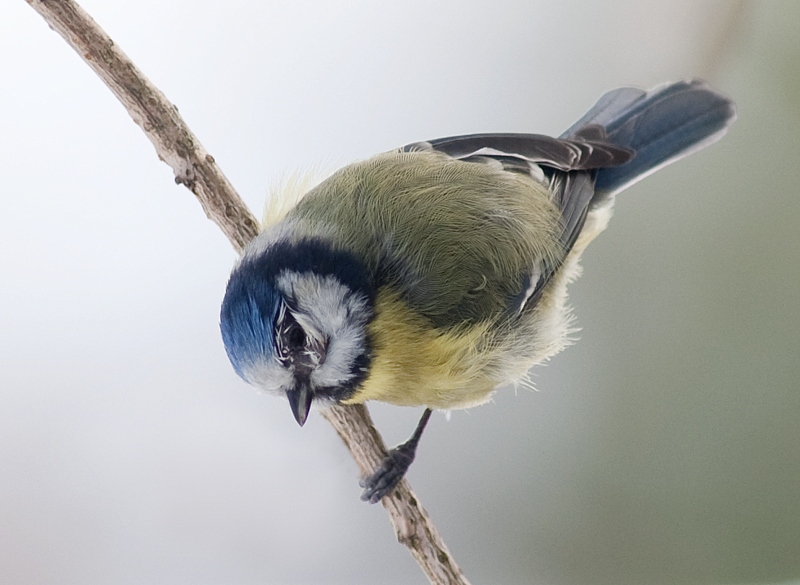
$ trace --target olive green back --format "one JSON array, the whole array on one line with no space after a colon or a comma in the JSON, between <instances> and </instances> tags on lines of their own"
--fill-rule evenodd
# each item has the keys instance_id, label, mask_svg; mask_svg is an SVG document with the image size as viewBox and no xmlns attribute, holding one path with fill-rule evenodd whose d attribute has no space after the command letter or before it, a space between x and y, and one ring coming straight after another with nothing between
<instances>
[{"instance_id":1,"label":"olive green back","mask_svg":"<svg viewBox=\"0 0 800 585\"><path fill-rule=\"evenodd\" d=\"M557 264L563 252L559 248L560 214L544 186L521 174L507 172L498 167L458 161L434 152L390 152L343 168L308 193L286 218L301 219L309 233L332 233L335 245L353 251L357 257L364 258L379 285L393 287L414 310L427 317L436 328L447 328L499 317L524 285L524 278L544 262Z\"/></svg>"}]
</instances>

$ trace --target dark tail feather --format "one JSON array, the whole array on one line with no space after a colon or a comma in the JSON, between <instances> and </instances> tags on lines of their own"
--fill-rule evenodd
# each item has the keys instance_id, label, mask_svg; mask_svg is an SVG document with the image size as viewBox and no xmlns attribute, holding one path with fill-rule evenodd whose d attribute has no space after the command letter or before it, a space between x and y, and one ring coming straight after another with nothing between
<instances>
[{"instance_id":1,"label":"dark tail feather","mask_svg":"<svg viewBox=\"0 0 800 585\"><path fill-rule=\"evenodd\" d=\"M664 166L709 145L722 137L736 116L733 102L723 95L711 89L703 80L693 80L666 85L647 92L633 88L621 88L605 94L592 109L561 136L570 137L587 124L599 124L605 128L608 142L635 150L635 157L629 162L617 167L598 170L593 206Z\"/></svg>"}]
</instances>

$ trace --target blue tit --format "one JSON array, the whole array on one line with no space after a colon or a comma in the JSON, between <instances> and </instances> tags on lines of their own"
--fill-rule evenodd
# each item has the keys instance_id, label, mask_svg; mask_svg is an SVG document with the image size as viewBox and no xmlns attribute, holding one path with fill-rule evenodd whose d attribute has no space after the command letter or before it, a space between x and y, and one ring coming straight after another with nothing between
<instances>
[{"instance_id":1,"label":"blue tit","mask_svg":"<svg viewBox=\"0 0 800 585\"><path fill-rule=\"evenodd\" d=\"M461 409L485 403L497 388L523 380L529 369L567 347L572 326L566 285L578 276L581 252L608 224L616 193L652 172L719 139L735 118L734 103L699 80L664 85L650 91L625 87L607 93L583 117L558 138L529 134L475 134L419 142L346 166L306 192L288 192L269 207L263 230L247 247L231 274L221 310L221 331L227 354L238 376L264 391L286 397L297 422L304 425L312 405L351 404L375 400L426 409L411 439L390 452L383 466L363 482L362 499L376 503L397 484L414 458L418 441L433 409Z\"/></svg>"}]
</instances>

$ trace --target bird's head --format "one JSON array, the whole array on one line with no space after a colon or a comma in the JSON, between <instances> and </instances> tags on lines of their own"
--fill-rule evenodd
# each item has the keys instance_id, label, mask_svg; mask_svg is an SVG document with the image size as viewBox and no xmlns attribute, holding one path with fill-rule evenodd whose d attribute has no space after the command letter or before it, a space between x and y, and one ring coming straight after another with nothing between
<instances>
[{"instance_id":1,"label":"bird's head","mask_svg":"<svg viewBox=\"0 0 800 585\"><path fill-rule=\"evenodd\" d=\"M368 373L370 362L370 343L367 328L374 312L374 291L366 268L352 254L335 249L324 241L312 239L291 243L278 243L257 247L247 252L231 274L221 309L220 323L222 336L229 359L239 376L249 383L265 391L287 397L296 420L301 426L305 423L312 403L337 403L351 397Z\"/></svg>"}]
</instances>

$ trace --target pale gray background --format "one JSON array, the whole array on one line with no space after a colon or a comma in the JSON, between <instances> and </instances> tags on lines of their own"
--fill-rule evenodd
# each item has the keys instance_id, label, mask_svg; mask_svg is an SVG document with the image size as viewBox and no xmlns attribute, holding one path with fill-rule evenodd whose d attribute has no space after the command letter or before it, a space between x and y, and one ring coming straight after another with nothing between
<instances>
[{"instance_id":1,"label":"pale gray background","mask_svg":"<svg viewBox=\"0 0 800 585\"><path fill-rule=\"evenodd\" d=\"M251 207L260 212L270 183L296 168L338 165L420 139L483 131L560 132L609 88L704 76L737 100L740 119L723 142L648 179L620 197L612 226L585 255L585 276L571 288L583 339L534 375L539 393L503 391L492 405L433 419L409 479L474 584L766 583L800 579L800 188L800 2L595 2L533 1L269 2L174 0L85 0L84 6L176 105ZM259 395L236 378L225 357L217 329L218 307L235 253L143 136L103 84L23 0L0 3L0 582L11 584L393 584L426 582L404 548L396 544L383 510L359 502L355 466L327 424L317 414L300 430L284 402ZM372 410L389 443L405 439L420 412L380 406Z\"/></svg>"}]
</instances>

